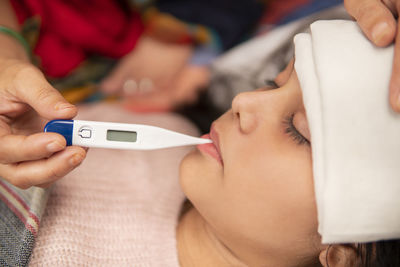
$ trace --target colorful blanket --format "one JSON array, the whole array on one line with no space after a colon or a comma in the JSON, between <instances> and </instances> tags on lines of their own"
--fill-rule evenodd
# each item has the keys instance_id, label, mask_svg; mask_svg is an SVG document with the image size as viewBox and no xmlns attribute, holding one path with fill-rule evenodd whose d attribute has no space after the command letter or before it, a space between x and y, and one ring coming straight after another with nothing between
<instances>
[{"instance_id":1,"label":"colorful blanket","mask_svg":"<svg viewBox=\"0 0 400 267\"><path fill-rule=\"evenodd\" d=\"M73 103L103 99L105 97L94 90L95 86L112 68L117 60L133 50L140 36L146 35L161 41L174 43L194 45L195 51L191 63L202 64L211 60L199 60L199 55L207 54L212 57L240 42L244 36L253 29L264 11L262 1L256 0L215 0L211 2L195 0L92 0L85 1L75 0L10 0L13 6L22 29L22 34L27 40L35 54L35 62L54 86L63 93L68 100Z\"/></svg>"},{"instance_id":2,"label":"colorful blanket","mask_svg":"<svg viewBox=\"0 0 400 267\"><path fill-rule=\"evenodd\" d=\"M27 190L21 190L9 184L0 178L0 266L25 266L28 264L39 228L40 220L47 202L48 195L48 191L40 188L34 187Z\"/></svg>"}]
</instances>

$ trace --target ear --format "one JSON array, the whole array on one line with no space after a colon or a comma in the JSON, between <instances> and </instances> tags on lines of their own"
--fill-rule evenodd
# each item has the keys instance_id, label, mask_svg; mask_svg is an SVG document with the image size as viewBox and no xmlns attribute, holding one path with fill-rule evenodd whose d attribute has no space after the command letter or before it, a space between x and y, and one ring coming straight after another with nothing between
<instances>
[{"instance_id":1,"label":"ear","mask_svg":"<svg viewBox=\"0 0 400 267\"><path fill-rule=\"evenodd\" d=\"M357 257L357 252L355 248L351 245L341 245L331 245L327 247L322 250L319 256L319 260L323 267L351 267L355 266Z\"/></svg>"}]
</instances>

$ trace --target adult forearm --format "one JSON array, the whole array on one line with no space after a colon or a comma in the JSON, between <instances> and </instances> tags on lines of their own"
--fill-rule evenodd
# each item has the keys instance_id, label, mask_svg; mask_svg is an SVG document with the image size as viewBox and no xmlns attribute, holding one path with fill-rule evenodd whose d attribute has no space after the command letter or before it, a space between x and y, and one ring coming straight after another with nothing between
<instances>
[{"instance_id":1,"label":"adult forearm","mask_svg":"<svg viewBox=\"0 0 400 267\"><path fill-rule=\"evenodd\" d=\"M29 57L25 49L21 43L20 43L14 38L0 31L0 60L7 59L16 59L20 60L29 61ZM0 0L0 25L11 29L15 31L19 32L20 28L14 11L9 0Z\"/></svg>"}]
</instances>

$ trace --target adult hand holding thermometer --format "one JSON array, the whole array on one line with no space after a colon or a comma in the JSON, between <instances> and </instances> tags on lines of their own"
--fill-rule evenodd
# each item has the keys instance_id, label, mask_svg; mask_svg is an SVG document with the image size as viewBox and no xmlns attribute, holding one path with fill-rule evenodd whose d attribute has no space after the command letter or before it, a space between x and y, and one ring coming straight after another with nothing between
<instances>
[{"instance_id":1,"label":"adult hand holding thermometer","mask_svg":"<svg viewBox=\"0 0 400 267\"><path fill-rule=\"evenodd\" d=\"M75 120L52 120L45 125L44 132L55 132L64 136L68 146L73 145L88 147L110 148L117 149L124 149L147 150L160 149L180 146L204 144L213 142L209 139L199 138L190 136L169 130L154 126L135 124L130 124L106 122Z\"/></svg>"}]
</instances>

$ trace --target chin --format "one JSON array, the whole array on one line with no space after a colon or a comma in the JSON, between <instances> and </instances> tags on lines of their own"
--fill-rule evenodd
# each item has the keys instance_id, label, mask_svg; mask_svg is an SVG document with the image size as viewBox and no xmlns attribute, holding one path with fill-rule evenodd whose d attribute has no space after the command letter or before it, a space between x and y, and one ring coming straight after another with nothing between
<instances>
[{"instance_id":1,"label":"chin","mask_svg":"<svg viewBox=\"0 0 400 267\"><path fill-rule=\"evenodd\" d=\"M194 204L198 202L202 203L204 200L212 198L209 194L216 194L220 185L218 181L222 181L219 176L218 167L214 162L210 161L210 159L205 157L200 151L196 149L185 156L181 162L180 167L179 179L182 190L188 199Z\"/></svg>"},{"instance_id":2,"label":"chin","mask_svg":"<svg viewBox=\"0 0 400 267\"><path fill-rule=\"evenodd\" d=\"M193 187L193 183L194 183L196 179L198 166L200 165L200 154L198 150L197 149L188 153L182 160L180 164L179 179L182 190L189 199L188 194L189 188Z\"/></svg>"}]
</instances>

